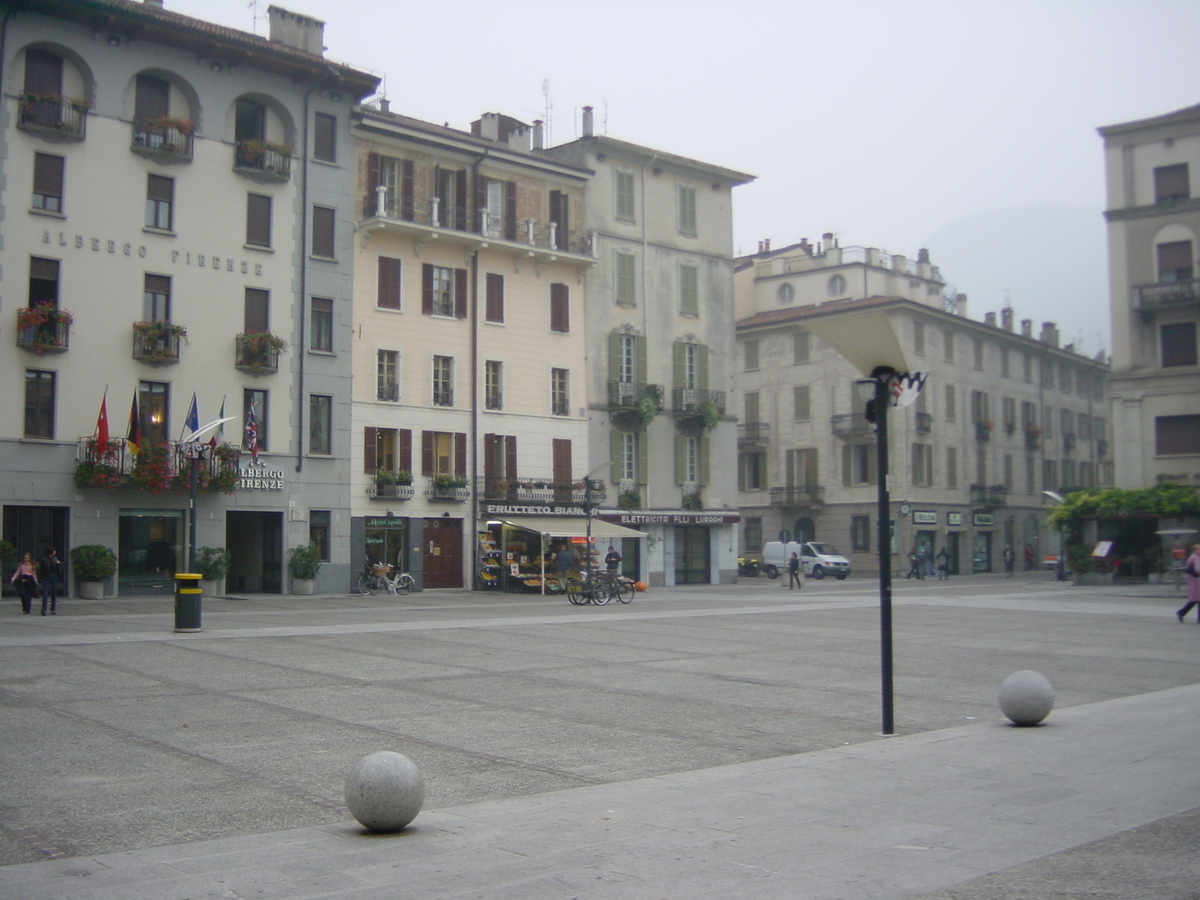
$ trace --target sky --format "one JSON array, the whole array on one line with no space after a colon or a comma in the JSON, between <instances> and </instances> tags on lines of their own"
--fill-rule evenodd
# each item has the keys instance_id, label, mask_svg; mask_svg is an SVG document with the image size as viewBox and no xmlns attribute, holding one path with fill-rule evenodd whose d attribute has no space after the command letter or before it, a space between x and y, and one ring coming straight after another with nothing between
<instances>
[{"instance_id":1,"label":"sky","mask_svg":"<svg viewBox=\"0 0 1200 900\"><path fill-rule=\"evenodd\" d=\"M968 294L972 319L1011 303L1017 319L1057 320L1061 333L1091 355L1109 346L1103 155L1096 127L1159 115L1200 102L1200 69L1194 48L1200 33L1200 3L1190 0L748 0L612 0L598 5L549 0L444 0L438 3L377 0L275 0L280 6L325 21L326 57L381 76L393 111L466 130L485 111L547 121L549 145L578 138L582 106L594 107L596 132L752 174L757 179L734 193L734 254L753 253L764 238L777 247L832 232L842 246L869 246L912 257L924 246L956 291ZM267 35L266 3L243 0L164 0L168 10Z\"/></svg>"}]
</instances>

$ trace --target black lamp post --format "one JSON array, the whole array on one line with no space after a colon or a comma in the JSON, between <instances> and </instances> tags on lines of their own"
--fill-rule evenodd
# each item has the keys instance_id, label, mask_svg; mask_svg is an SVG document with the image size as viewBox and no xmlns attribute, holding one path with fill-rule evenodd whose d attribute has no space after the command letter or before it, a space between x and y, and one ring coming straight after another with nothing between
<instances>
[{"instance_id":1,"label":"black lamp post","mask_svg":"<svg viewBox=\"0 0 1200 900\"><path fill-rule=\"evenodd\" d=\"M882 733L886 735L894 734L893 664L892 614L891 533L890 499L888 485L888 411L892 397L892 377L896 373L891 367L881 366L873 370L870 378L858 383L874 393L867 403L866 418L875 425L877 448L877 541L879 572L881 667L881 705Z\"/></svg>"}]
</instances>

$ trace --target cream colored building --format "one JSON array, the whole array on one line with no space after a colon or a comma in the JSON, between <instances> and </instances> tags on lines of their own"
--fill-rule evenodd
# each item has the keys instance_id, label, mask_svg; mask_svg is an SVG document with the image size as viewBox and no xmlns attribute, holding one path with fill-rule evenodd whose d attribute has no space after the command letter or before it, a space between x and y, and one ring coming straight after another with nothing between
<instances>
[{"instance_id":1,"label":"cream colored building","mask_svg":"<svg viewBox=\"0 0 1200 900\"><path fill-rule=\"evenodd\" d=\"M738 341L739 505L745 520L740 550L754 556L768 540L795 539L828 541L849 558L856 572L876 571L876 445L854 382L862 375L805 327L818 319L873 307L887 314L912 370L927 373L925 386L915 405L892 413L889 419L890 477L897 569L912 547L948 548L952 572L997 571L1005 546L1012 546L1022 564L1028 544L1036 563L1058 550L1057 535L1046 531L1043 491L1111 483L1104 366L1060 345L1054 323L1045 323L1036 337L1030 319L1014 323L1012 309L986 314L982 323L966 317L966 297L943 298L944 281L924 250L914 260L863 247L841 247L827 234L819 244L800 243L772 251L767 245L737 264Z\"/></svg>"},{"instance_id":2,"label":"cream colored building","mask_svg":"<svg viewBox=\"0 0 1200 900\"><path fill-rule=\"evenodd\" d=\"M600 516L609 523L643 530L649 535L647 557L634 560L638 542L625 541L626 571L641 573L650 584L725 583L736 579L737 510L733 467L737 429L731 408L734 379L732 224L733 189L753 179L752 175L594 133L591 109L585 106L581 139L546 150L547 155L595 173L586 191L585 224L594 237L595 266L587 273L587 396L592 470L608 484L608 495Z\"/></svg>"},{"instance_id":3,"label":"cream colored building","mask_svg":"<svg viewBox=\"0 0 1200 900\"><path fill-rule=\"evenodd\" d=\"M355 125L359 166L353 330L354 351L353 470L350 480L355 552L412 571L423 586L538 590L552 550L565 540L578 555L584 531L582 478L588 473L586 274L595 264L583 214L589 171L535 153L536 128L502 115L486 114L466 132L391 113L384 108L361 107Z\"/></svg>"},{"instance_id":4,"label":"cream colored building","mask_svg":"<svg viewBox=\"0 0 1200 900\"><path fill-rule=\"evenodd\" d=\"M49 0L14 6L4 18L0 80L4 87L0 156L3 166L0 334L0 489L4 539L36 555L52 544L65 556L79 544L102 544L117 553L119 566L107 592L171 591L174 572L186 570L188 545L228 547L234 555L227 591L287 591L286 550L315 540L326 562L317 590L342 590L350 575L348 508L344 491L350 448L349 360L354 164L349 118L352 104L373 91L378 79L322 57L322 23L272 6L269 39L176 14L155 3L103 0L81 4ZM178 451L194 392L200 423L232 415L220 437L221 459L201 466L234 492L224 493L202 479L195 535L188 533L189 494L184 483L190 464ZM250 408L256 410L259 450L256 462L242 431ZM111 446L92 444L105 396ZM139 404L137 465L128 441L133 399ZM317 297L332 311L317 324L311 313Z\"/></svg>"},{"instance_id":5,"label":"cream colored building","mask_svg":"<svg viewBox=\"0 0 1200 900\"><path fill-rule=\"evenodd\" d=\"M1113 337L1111 388L1117 487L1138 488L1164 482L1200 486L1200 363L1197 332L1200 327L1200 280L1197 273L1197 252L1200 224L1200 105L1159 116L1100 128L1105 154L1111 316Z\"/></svg>"}]
</instances>

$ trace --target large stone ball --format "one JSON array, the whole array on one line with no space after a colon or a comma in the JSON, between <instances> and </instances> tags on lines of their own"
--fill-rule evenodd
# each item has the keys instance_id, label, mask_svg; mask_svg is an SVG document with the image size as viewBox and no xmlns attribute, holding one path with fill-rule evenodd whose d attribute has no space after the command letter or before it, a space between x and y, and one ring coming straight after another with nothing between
<instances>
[{"instance_id":1,"label":"large stone ball","mask_svg":"<svg viewBox=\"0 0 1200 900\"><path fill-rule=\"evenodd\" d=\"M1039 673L1028 669L1014 673L1004 680L999 691L998 701L1002 712L1017 726L1033 726L1039 724L1051 711L1054 701L1054 690L1049 681Z\"/></svg>"},{"instance_id":2,"label":"large stone ball","mask_svg":"<svg viewBox=\"0 0 1200 900\"><path fill-rule=\"evenodd\" d=\"M356 820L371 831L388 833L401 830L416 817L422 806L424 798L424 782L421 773L412 761L402 754L390 751L379 751L368 755L359 760L348 775L345 785L345 800L348 808Z\"/></svg>"}]
</instances>

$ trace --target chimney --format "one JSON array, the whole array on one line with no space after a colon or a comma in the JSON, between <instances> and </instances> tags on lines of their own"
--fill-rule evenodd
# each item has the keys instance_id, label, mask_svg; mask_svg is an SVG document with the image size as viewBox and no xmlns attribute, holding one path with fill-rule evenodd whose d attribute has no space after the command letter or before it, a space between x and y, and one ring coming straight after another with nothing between
<instances>
[{"instance_id":1,"label":"chimney","mask_svg":"<svg viewBox=\"0 0 1200 900\"><path fill-rule=\"evenodd\" d=\"M270 30L270 40L318 56L323 56L325 47L323 41L324 22L292 12L277 6L271 5L268 10Z\"/></svg>"},{"instance_id":2,"label":"chimney","mask_svg":"<svg viewBox=\"0 0 1200 900\"><path fill-rule=\"evenodd\" d=\"M1040 339L1043 343L1056 348L1059 346L1059 337L1056 323L1052 322L1043 322Z\"/></svg>"},{"instance_id":3,"label":"chimney","mask_svg":"<svg viewBox=\"0 0 1200 900\"><path fill-rule=\"evenodd\" d=\"M148 6L159 8L164 8L164 0L144 0L144 4Z\"/></svg>"},{"instance_id":4,"label":"chimney","mask_svg":"<svg viewBox=\"0 0 1200 900\"><path fill-rule=\"evenodd\" d=\"M384 113L390 113L390 102L386 97L380 99L379 106L380 111Z\"/></svg>"},{"instance_id":5,"label":"chimney","mask_svg":"<svg viewBox=\"0 0 1200 900\"><path fill-rule=\"evenodd\" d=\"M1021 336L1032 339L1033 335L1032 327L1034 322L1030 319L1021 319Z\"/></svg>"},{"instance_id":6,"label":"chimney","mask_svg":"<svg viewBox=\"0 0 1200 900\"><path fill-rule=\"evenodd\" d=\"M917 262L920 264L926 264L930 262L929 250L922 248L918 250L918 257Z\"/></svg>"},{"instance_id":7,"label":"chimney","mask_svg":"<svg viewBox=\"0 0 1200 900\"><path fill-rule=\"evenodd\" d=\"M984 321L984 325L995 328L997 323L996 314L993 310L985 313Z\"/></svg>"},{"instance_id":8,"label":"chimney","mask_svg":"<svg viewBox=\"0 0 1200 900\"><path fill-rule=\"evenodd\" d=\"M584 106L582 109L582 130L584 138L590 138L594 136L593 116L593 108L590 106Z\"/></svg>"},{"instance_id":9,"label":"chimney","mask_svg":"<svg viewBox=\"0 0 1200 900\"><path fill-rule=\"evenodd\" d=\"M1005 331L1012 332L1013 330L1013 308L1005 306L1000 312L1001 318L1001 326Z\"/></svg>"},{"instance_id":10,"label":"chimney","mask_svg":"<svg viewBox=\"0 0 1200 900\"><path fill-rule=\"evenodd\" d=\"M471 133L475 136L494 141L498 140L499 136L499 118L498 114L492 113L484 113L481 118L472 123L471 128Z\"/></svg>"},{"instance_id":11,"label":"chimney","mask_svg":"<svg viewBox=\"0 0 1200 900\"><path fill-rule=\"evenodd\" d=\"M1065 345L1064 350L1069 353L1075 353L1075 344L1072 342Z\"/></svg>"},{"instance_id":12,"label":"chimney","mask_svg":"<svg viewBox=\"0 0 1200 900\"><path fill-rule=\"evenodd\" d=\"M533 150L544 150L544 124L542 120L534 120L533 125Z\"/></svg>"},{"instance_id":13,"label":"chimney","mask_svg":"<svg viewBox=\"0 0 1200 900\"><path fill-rule=\"evenodd\" d=\"M957 293L955 296L955 314L964 318L968 317L967 311L968 295L964 293Z\"/></svg>"}]
</instances>

